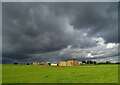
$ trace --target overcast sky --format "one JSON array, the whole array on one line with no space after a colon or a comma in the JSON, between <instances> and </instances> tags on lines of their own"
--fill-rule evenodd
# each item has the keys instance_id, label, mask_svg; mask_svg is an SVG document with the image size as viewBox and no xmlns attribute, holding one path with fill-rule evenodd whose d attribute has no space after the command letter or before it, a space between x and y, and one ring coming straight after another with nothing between
<instances>
[{"instance_id":1,"label":"overcast sky","mask_svg":"<svg viewBox=\"0 0 120 85\"><path fill-rule=\"evenodd\" d=\"M116 2L107 2L99 3L95 2L87 3L80 2L74 3L64 3L66 2L61 3L57 3L53 2L49 3L37 2L36 3L32 2L33 3L27 2L15 3L3 2L2 5L2 54L3 62L25 62L42 61L49 62L47 61L54 62L59 62L60 60L73 59L84 60L88 60L90 59L100 61L104 60L117 61L118 59L118 43L119 45L118 36L118 3Z\"/></svg>"}]
</instances>

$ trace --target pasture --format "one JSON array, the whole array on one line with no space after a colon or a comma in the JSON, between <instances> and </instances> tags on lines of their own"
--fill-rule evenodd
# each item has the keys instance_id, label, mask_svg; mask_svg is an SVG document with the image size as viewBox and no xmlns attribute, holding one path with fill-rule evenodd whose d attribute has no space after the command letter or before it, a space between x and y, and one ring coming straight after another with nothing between
<instances>
[{"instance_id":1,"label":"pasture","mask_svg":"<svg viewBox=\"0 0 120 85\"><path fill-rule=\"evenodd\" d=\"M41 66L25 65L13 65L7 64L2 66L2 82L5 83L118 83L118 65L114 64L116 65L86 65L76 66L66 67L62 67L56 66L58 67L52 66Z\"/></svg>"}]
</instances>

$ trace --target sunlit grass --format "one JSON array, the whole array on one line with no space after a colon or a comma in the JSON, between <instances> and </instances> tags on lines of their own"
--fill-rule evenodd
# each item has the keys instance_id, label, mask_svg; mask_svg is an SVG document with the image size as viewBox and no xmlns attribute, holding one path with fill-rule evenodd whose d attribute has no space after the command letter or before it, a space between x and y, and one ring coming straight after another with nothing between
<instances>
[{"instance_id":1,"label":"sunlit grass","mask_svg":"<svg viewBox=\"0 0 120 85\"><path fill-rule=\"evenodd\" d=\"M65 67L57 67L45 66L41 66L25 65L3 65L3 83L117 83L118 81L118 65L93 65L81 66Z\"/></svg>"}]
</instances>

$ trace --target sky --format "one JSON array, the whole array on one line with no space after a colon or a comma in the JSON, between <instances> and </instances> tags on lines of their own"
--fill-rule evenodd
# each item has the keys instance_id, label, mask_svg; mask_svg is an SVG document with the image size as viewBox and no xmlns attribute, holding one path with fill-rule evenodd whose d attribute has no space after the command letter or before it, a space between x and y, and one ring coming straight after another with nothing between
<instances>
[{"instance_id":1,"label":"sky","mask_svg":"<svg viewBox=\"0 0 120 85\"><path fill-rule=\"evenodd\" d=\"M14 3L7 2L3 2L2 5L2 55L3 63L24 62L49 62L56 63L62 60L72 59L76 59L80 61L85 60L106 61L116 62L118 61L118 57L120 52L118 52L118 46L120 41L118 33L119 33L118 26L118 3L116 2L85 2L87 3L81 2L76 2L72 3L68 2L59 2L61 3L53 2L19 2L12 2Z\"/></svg>"}]
</instances>

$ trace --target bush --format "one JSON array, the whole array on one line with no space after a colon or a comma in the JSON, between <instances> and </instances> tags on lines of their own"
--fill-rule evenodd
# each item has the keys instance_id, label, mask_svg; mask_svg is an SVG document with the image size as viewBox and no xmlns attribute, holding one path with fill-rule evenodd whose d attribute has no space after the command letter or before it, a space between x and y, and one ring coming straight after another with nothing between
<instances>
[{"instance_id":1,"label":"bush","mask_svg":"<svg viewBox=\"0 0 120 85\"><path fill-rule=\"evenodd\" d=\"M12 64L16 65L19 63L16 62Z\"/></svg>"},{"instance_id":2,"label":"bush","mask_svg":"<svg viewBox=\"0 0 120 85\"><path fill-rule=\"evenodd\" d=\"M110 64L111 62L110 61L106 61L106 64Z\"/></svg>"},{"instance_id":3,"label":"bush","mask_svg":"<svg viewBox=\"0 0 120 85\"><path fill-rule=\"evenodd\" d=\"M90 64L91 61L90 62L88 59L87 64Z\"/></svg>"},{"instance_id":4,"label":"bush","mask_svg":"<svg viewBox=\"0 0 120 85\"><path fill-rule=\"evenodd\" d=\"M96 63L98 62L89 60L88 59L87 64L98 64Z\"/></svg>"},{"instance_id":5,"label":"bush","mask_svg":"<svg viewBox=\"0 0 120 85\"><path fill-rule=\"evenodd\" d=\"M83 61L81 62L86 64L86 61Z\"/></svg>"},{"instance_id":6,"label":"bush","mask_svg":"<svg viewBox=\"0 0 120 85\"><path fill-rule=\"evenodd\" d=\"M97 62L95 61L92 62L95 64L97 64Z\"/></svg>"},{"instance_id":7,"label":"bush","mask_svg":"<svg viewBox=\"0 0 120 85\"><path fill-rule=\"evenodd\" d=\"M90 64L94 64L93 61L90 61Z\"/></svg>"},{"instance_id":8,"label":"bush","mask_svg":"<svg viewBox=\"0 0 120 85\"><path fill-rule=\"evenodd\" d=\"M30 65L28 62L27 65Z\"/></svg>"},{"instance_id":9,"label":"bush","mask_svg":"<svg viewBox=\"0 0 120 85\"><path fill-rule=\"evenodd\" d=\"M51 63L46 63L49 65L51 65Z\"/></svg>"}]
</instances>

